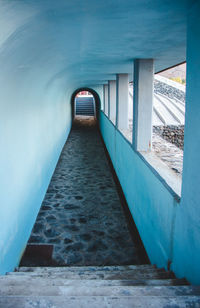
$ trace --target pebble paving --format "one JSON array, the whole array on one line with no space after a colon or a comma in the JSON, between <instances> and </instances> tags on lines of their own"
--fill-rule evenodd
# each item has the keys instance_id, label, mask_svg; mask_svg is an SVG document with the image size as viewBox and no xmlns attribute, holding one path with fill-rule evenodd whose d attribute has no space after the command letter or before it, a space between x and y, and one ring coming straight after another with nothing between
<instances>
[{"instance_id":1,"label":"pebble paving","mask_svg":"<svg viewBox=\"0 0 200 308\"><path fill-rule=\"evenodd\" d=\"M60 265L93 265L97 266L102 265L112 265L141 264L136 245L130 235L120 200L116 188L99 133L96 126L86 126L76 125L72 129L69 137L64 147L39 213L28 244L52 244L54 248L53 251L53 259Z\"/></svg>"}]
</instances>

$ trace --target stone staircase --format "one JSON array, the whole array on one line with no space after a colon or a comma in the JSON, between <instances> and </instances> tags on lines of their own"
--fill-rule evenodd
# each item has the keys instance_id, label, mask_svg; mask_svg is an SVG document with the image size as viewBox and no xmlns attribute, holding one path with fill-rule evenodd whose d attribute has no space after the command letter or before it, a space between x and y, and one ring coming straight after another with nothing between
<instances>
[{"instance_id":1,"label":"stone staircase","mask_svg":"<svg viewBox=\"0 0 200 308\"><path fill-rule=\"evenodd\" d=\"M179 308L194 307L200 307L200 287L194 286L190 286L185 279L176 279L172 272L167 272L163 269L158 269L154 266L150 265L138 265L134 266L115 266L93 267L23 267L17 268L15 272L8 273L4 276L0 276L0 308L20 308L24 307L29 308L47 308L80 307L85 308L108 307L152 307L156 308L167 307Z\"/></svg>"},{"instance_id":2,"label":"stone staircase","mask_svg":"<svg viewBox=\"0 0 200 308\"><path fill-rule=\"evenodd\" d=\"M75 114L78 115L90 116L94 116L94 101L93 97L77 97L76 100L76 110Z\"/></svg>"}]
</instances>

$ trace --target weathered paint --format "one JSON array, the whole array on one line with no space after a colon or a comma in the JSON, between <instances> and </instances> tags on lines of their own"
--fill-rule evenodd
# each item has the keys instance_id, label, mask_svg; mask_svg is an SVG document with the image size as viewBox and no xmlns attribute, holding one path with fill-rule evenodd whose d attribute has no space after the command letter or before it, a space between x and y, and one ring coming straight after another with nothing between
<instances>
[{"instance_id":1,"label":"weathered paint","mask_svg":"<svg viewBox=\"0 0 200 308\"><path fill-rule=\"evenodd\" d=\"M39 88L37 83L38 77L33 75L34 92L32 92L31 97L27 95L27 90L30 79L25 77L17 83L13 84L10 81L12 77L19 80L19 76L14 76L13 72L6 75L6 71L3 66L1 72L3 76L0 77L1 88L0 99L0 111L1 115L0 128L0 168L1 172L0 183L1 190L0 199L0 215L1 219L0 228L0 274L13 270L17 264L25 246L29 236L47 188L61 151L69 132L71 125L71 114L70 105L66 103L67 97L60 96L59 91L59 86L47 91L44 86Z\"/></svg>"},{"instance_id":2,"label":"weathered paint","mask_svg":"<svg viewBox=\"0 0 200 308\"><path fill-rule=\"evenodd\" d=\"M183 184L182 185L182 197L180 206L177 211L175 227L173 268L179 277L186 276L188 280L196 284L200 284L200 160L200 131L199 127L200 115L200 102L199 98L200 80L200 25L200 1L194 1L189 11L188 22L187 61L187 76L186 99L185 133L184 144Z\"/></svg>"},{"instance_id":3,"label":"weathered paint","mask_svg":"<svg viewBox=\"0 0 200 308\"><path fill-rule=\"evenodd\" d=\"M197 163L184 171L195 174L189 179L184 178L186 187L183 186L183 196L180 204L177 200L177 196L173 192L157 173L149 166L139 153L134 150L130 144L106 116L103 112L101 112L100 123L100 127L103 138L125 195L130 210L135 222L148 255L152 264L156 264L158 267L171 268L179 278L186 277L191 283L198 284L200 283L199 257L200 253L200 245L199 241L200 237L199 220L199 181L196 173L198 162L198 153L194 152L193 156ZM197 178L196 189L192 187L187 188L187 185L194 185L193 177ZM187 164L191 164L190 156L186 156L185 169ZM191 147L195 145L190 143ZM196 141L194 140L196 146ZM187 147L187 142L190 138L186 142Z\"/></svg>"},{"instance_id":4,"label":"weathered paint","mask_svg":"<svg viewBox=\"0 0 200 308\"><path fill-rule=\"evenodd\" d=\"M134 88L133 95L134 93L133 102L133 114L134 118L133 125L133 145L136 151L147 151L151 150L152 138L152 123L153 101L153 88L154 76L153 59L138 59L134 61Z\"/></svg>"},{"instance_id":5,"label":"weathered paint","mask_svg":"<svg viewBox=\"0 0 200 308\"><path fill-rule=\"evenodd\" d=\"M129 93L129 75L127 74L117 74L116 79L116 104L117 114L116 121L116 125L120 130L127 129L128 127L128 113Z\"/></svg>"},{"instance_id":6,"label":"weathered paint","mask_svg":"<svg viewBox=\"0 0 200 308\"><path fill-rule=\"evenodd\" d=\"M61 0L57 2L53 0L43 1L28 0L12 1L0 1L0 118L0 185L1 189L0 200L0 274L12 270L17 264L26 243L63 145L68 135L71 125L70 97L78 87L92 87L97 84L105 84L107 80L114 79L117 73L132 73L132 62L134 58L155 58L155 72L185 60L186 14L186 0L178 1L141 1L137 0L111 1L76 0L72 1ZM172 195L114 127L109 120L102 115L101 124L103 135L133 215L150 258L152 262L165 267L172 256L172 246L171 237L176 205ZM98 93L102 96L102 87Z\"/></svg>"},{"instance_id":7,"label":"weathered paint","mask_svg":"<svg viewBox=\"0 0 200 308\"><path fill-rule=\"evenodd\" d=\"M116 80L110 80L109 83L109 112L110 110L109 115L109 117L114 124L115 124L116 120Z\"/></svg>"},{"instance_id":8,"label":"weathered paint","mask_svg":"<svg viewBox=\"0 0 200 308\"><path fill-rule=\"evenodd\" d=\"M0 149L0 185L1 189L0 200L0 274L13 270L18 263L27 241L47 188L60 154L61 150L68 135L71 125L71 106L65 102L70 100L71 92L63 91L66 82L59 80L52 80L51 68L48 63L44 63L41 55L36 52L37 47L35 45L35 53L28 52L29 44L34 48L26 28L20 27L20 16L16 12L16 16L12 19L14 30L18 25L19 27L13 34L7 20L3 18L5 22L1 27L0 69Z\"/></svg>"},{"instance_id":9,"label":"weathered paint","mask_svg":"<svg viewBox=\"0 0 200 308\"><path fill-rule=\"evenodd\" d=\"M128 204L147 252L152 264L156 264L160 267L167 267L172 257L172 248L171 244L173 229L173 223L176 207L179 206L176 202L173 195L152 171L143 160L133 149L131 145L117 129L107 117L101 112L100 125L102 135L123 190Z\"/></svg>"}]
</instances>

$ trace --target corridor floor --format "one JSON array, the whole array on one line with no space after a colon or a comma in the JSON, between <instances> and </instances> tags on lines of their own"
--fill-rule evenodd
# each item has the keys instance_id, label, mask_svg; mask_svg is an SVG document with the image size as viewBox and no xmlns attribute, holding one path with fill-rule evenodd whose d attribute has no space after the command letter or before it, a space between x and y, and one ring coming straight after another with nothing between
<instances>
[{"instance_id":1,"label":"corridor floor","mask_svg":"<svg viewBox=\"0 0 200 308\"><path fill-rule=\"evenodd\" d=\"M41 208L29 240L29 244L49 244L53 245L53 259L59 265L112 265L141 264L137 248L130 235L124 213L116 188L100 136L96 126L86 127L81 125L73 125L70 135L64 147Z\"/></svg>"}]
</instances>

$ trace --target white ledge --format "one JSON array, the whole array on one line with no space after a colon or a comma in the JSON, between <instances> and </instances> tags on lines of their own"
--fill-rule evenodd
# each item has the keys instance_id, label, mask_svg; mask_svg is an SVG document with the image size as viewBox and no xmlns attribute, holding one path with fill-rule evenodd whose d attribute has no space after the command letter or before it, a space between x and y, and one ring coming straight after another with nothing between
<instances>
[{"instance_id":1,"label":"white ledge","mask_svg":"<svg viewBox=\"0 0 200 308\"><path fill-rule=\"evenodd\" d=\"M167 184L176 194L180 199L181 195L181 190L182 180L181 175L179 175L177 174L166 165L153 151L149 152L139 152L144 158L157 172L161 177Z\"/></svg>"},{"instance_id":2,"label":"white ledge","mask_svg":"<svg viewBox=\"0 0 200 308\"><path fill-rule=\"evenodd\" d=\"M156 75L155 73L154 78L157 80L166 84L184 92L185 92L185 86L181 84L170 79L164 77L157 74Z\"/></svg>"}]
</instances>

